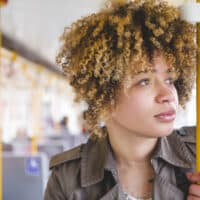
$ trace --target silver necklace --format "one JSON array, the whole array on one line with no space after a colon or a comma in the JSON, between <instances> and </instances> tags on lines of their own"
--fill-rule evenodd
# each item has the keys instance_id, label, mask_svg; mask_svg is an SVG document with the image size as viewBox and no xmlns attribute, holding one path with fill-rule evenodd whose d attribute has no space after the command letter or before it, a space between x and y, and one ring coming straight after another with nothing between
<instances>
[{"instance_id":1,"label":"silver necklace","mask_svg":"<svg viewBox=\"0 0 200 200\"><path fill-rule=\"evenodd\" d=\"M138 198L129 196L129 195L125 193L126 199L127 200L133 200L133 199L134 198L134 200L151 200L153 199L151 197L145 198Z\"/></svg>"}]
</instances>

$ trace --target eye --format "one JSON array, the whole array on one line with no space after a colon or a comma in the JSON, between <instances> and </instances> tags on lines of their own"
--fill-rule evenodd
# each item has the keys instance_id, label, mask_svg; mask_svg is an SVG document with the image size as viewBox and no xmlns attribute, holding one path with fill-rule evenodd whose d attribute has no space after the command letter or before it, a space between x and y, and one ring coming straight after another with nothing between
<instances>
[{"instance_id":1,"label":"eye","mask_svg":"<svg viewBox=\"0 0 200 200\"><path fill-rule=\"evenodd\" d=\"M166 80L165 82L170 85L173 85L176 80L177 79L171 77L167 79Z\"/></svg>"},{"instance_id":2,"label":"eye","mask_svg":"<svg viewBox=\"0 0 200 200\"><path fill-rule=\"evenodd\" d=\"M137 85L144 86L149 85L150 81L150 80L146 78L141 80L137 83Z\"/></svg>"}]
</instances>

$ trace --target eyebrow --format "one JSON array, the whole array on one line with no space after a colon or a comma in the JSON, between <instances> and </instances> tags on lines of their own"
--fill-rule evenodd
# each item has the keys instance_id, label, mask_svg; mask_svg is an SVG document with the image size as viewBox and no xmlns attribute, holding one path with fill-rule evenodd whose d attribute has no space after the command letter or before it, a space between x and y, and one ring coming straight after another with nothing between
<instances>
[{"instance_id":1,"label":"eyebrow","mask_svg":"<svg viewBox=\"0 0 200 200\"><path fill-rule=\"evenodd\" d=\"M137 72L136 75L139 74L143 73L147 73L152 72L150 73L155 73L158 71L155 69L151 70L145 70ZM168 68L170 69L168 69L165 71L167 74L175 71L173 70L175 69Z\"/></svg>"}]
</instances>

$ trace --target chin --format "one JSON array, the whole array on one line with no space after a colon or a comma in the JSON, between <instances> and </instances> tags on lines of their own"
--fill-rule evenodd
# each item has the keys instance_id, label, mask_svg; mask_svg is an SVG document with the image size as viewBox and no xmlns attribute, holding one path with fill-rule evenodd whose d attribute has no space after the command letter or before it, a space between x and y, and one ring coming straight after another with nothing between
<instances>
[{"instance_id":1,"label":"chin","mask_svg":"<svg viewBox=\"0 0 200 200\"><path fill-rule=\"evenodd\" d=\"M166 125L158 126L157 130L158 136L158 137L162 137L170 135L173 131L174 129L174 125L172 124L164 124Z\"/></svg>"}]
</instances>

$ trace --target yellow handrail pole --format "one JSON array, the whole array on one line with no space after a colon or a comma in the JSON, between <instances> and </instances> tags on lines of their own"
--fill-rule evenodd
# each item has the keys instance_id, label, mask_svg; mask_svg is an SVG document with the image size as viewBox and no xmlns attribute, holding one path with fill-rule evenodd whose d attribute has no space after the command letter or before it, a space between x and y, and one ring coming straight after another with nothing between
<instances>
[{"instance_id":1,"label":"yellow handrail pole","mask_svg":"<svg viewBox=\"0 0 200 200\"><path fill-rule=\"evenodd\" d=\"M197 77L196 86L196 101L197 111L197 115L196 122L197 120L196 135L196 169L199 173L200 171L200 23L197 23L197 63L196 61L197 65L196 76ZM200 0L197 0L197 3L200 3Z\"/></svg>"},{"instance_id":2,"label":"yellow handrail pole","mask_svg":"<svg viewBox=\"0 0 200 200\"><path fill-rule=\"evenodd\" d=\"M38 101L37 97L36 92L38 88L36 86L36 81L34 80L32 80L32 116L33 132L31 138L31 153L32 155L36 155L37 151L37 145L36 141L37 129L38 131L37 126L37 105Z\"/></svg>"},{"instance_id":3,"label":"yellow handrail pole","mask_svg":"<svg viewBox=\"0 0 200 200\"><path fill-rule=\"evenodd\" d=\"M0 200L2 200L3 193L2 190L3 192L2 188L3 186L2 181L3 177L2 174L3 176L2 169L2 129L0 126Z\"/></svg>"},{"instance_id":4,"label":"yellow handrail pole","mask_svg":"<svg viewBox=\"0 0 200 200\"><path fill-rule=\"evenodd\" d=\"M1 123L3 122L0 122L0 200L4 199L2 198L3 196L2 188L3 186L2 181L3 177L2 168L2 126L1 128L2 124ZM2 67L1 63L1 59L2 53L1 55L2 45L2 40L1 25L1 7L0 10L0 68ZM0 74L0 85L1 83L1 72ZM0 95L1 93L1 84L0 86Z\"/></svg>"}]
</instances>

